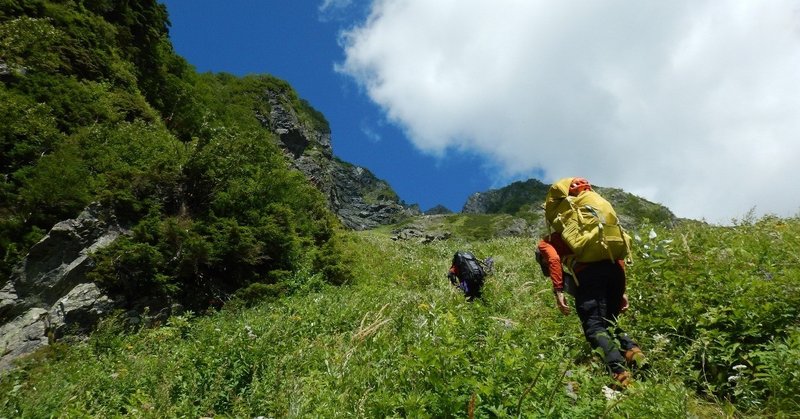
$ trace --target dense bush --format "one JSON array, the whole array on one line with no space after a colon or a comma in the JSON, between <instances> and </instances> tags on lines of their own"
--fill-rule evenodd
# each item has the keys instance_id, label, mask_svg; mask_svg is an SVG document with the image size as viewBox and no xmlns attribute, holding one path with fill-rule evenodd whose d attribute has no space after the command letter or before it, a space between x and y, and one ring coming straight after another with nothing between
<instances>
[{"instance_id":1,"label":"dense bush","mask_svg":"<svg viewBox=\"0 0 800 419\"><path fill-rule=\"evenodd\" d=\"M267 76L199 75L171 50L165 7L154 0L125 2L98 0L65 2L40 0L0 2L0 62L4 69L0 77L0 199L0 275L5 276L34 242L56 222L74 217L91 202L98 202L132 233L96 255L96 270L89 276L115 294L168 304L176 300L198 309L224 301L239 288L259 283L297 289L298 272L317 272L320 277L339 283L347 282L349 274L340 252L338 225L319 192L299 173L290 169L274 137L256 117L270 112L267 91L271 91L312 125L328 133L327 121L283 81Z\"/></svg>"},{"instance_id":2,"label":"dense bush","mask_svg":"<svg viewBox=\"0 0 800 419\"><path fill-rule=\"evenodd\" d=\"M747 220L727 228L716 228L695 224L688 224L673 231L645 231L639 239L638 256L631 280L632 300L649 307L635 316L636 324L648 333L651 345L662 346L665 353L674 363L674 368L683 370L684 380L703 393L730 401L745 409L762 407L765 401L781 406L796 405L798 399L775 386L774 377L779 376L786 380L785 385L797 382L791 373L784 376L783 367L800 362L797 358L782 367L773 364L774 358L796 355L796 333L800 317L800 267L797 263L797 251L800 244L800 224L797 219L785 220L769 217L757 221Z\"/></svg>"}]
</instances>

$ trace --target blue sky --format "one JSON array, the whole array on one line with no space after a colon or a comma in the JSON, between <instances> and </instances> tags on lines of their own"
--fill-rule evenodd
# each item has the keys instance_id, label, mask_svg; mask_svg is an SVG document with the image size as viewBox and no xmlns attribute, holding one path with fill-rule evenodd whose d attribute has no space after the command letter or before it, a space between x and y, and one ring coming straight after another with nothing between
<instances>
[{"instance_id":1,"label":"blue sky","mask_svg":"<svg viewBox=\"0 0 800 419\"><path fill-rule=\"evenodd\" d=\"M679 216L724 224L753 215L800 216L800 194L788 191L800 177L800 3L796 0L747 1L735 0L675 0L668 2L601 0L592 2L455 0L170 0L166 2L172 23L171 34L176 50L201 72L266 73L286 80L331 122L333 151L341 159L367 168L391 184L406 203L418 203L423 210L440 203L458 212L470 194L532 177L548 182L564 177L581 176L600 186L617 187L668 207Z\"/></svg>"},{"instance_id":2,"label":"blue sky","mask_svg":"<svg viewBox=\"0 0 800 419\"><path fill-rule=\"evenodd\" d=\"M300 95L325 115L331 125L333 150L335 155L348 162L365 167L390 184L406 203L418 203L423 211L440 204L459 212L470 194L497 186L483 168L483 159L474 153L452 153L446 157L438 157L420 152L405 138L402 129L388 121L380 108L372 103L352 78L334 70L334 65L344 60L343 50L338 42L339 33L365 16L364 6L351 4L347 7L321 10L322 2L308 1L255 1L169 0L163 2L167 6L171 23L170 34L175 50L201 72L227 72L238 75L267 73L288 81Z\"/></svg>"}]
</instances>

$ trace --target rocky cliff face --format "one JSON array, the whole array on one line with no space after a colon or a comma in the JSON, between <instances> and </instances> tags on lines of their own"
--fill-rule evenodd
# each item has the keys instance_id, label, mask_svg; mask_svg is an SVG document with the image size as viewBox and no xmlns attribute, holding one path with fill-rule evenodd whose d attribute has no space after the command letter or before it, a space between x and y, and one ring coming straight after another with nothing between
<instances>
[{"instance_id":1,"label":"rocky cliff face","mask_svg":"<svg viewBox=\"0 0 800 419\"><path fill-rule=\"evenodd\" d=\"M0 372L9 368L14 359L47 345L54 339L69 334L86 332L103 316L112 310L114 302L93 283L87 281L86 273L94 266L89 254L110 244L127 231L117 224L113 216L103 212L99 206L93 204L76 218L57 223L42 240L32 247L25 259L15 267L11 277L0 289Z\"/></svg>"},{"instance_id":2,"label":"rocky cliff face","mask_svg":"<svg viewBox=\"0 0 800 419\"><path fill-rule=\"evenodd\" d=\"M256 116L265 128L278 135L279 143L294 166L303 173L326 197L330 207L348 228L359 230L372 228L380 225L393 223L407 217L421 214L416 206L404 205L386 182L377 178L367 169L349 164L333 157L330 132L315 126L295 110L289 97L284 94L270 90L265 92L262 99L270 110L269 115L257 113Z\"/></svg>"}]
</instances>

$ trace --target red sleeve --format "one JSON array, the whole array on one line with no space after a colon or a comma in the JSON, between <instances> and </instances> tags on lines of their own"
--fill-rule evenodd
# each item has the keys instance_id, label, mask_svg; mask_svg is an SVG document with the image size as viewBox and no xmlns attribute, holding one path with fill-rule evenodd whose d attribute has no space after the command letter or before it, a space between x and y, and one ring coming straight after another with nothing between
<instances>
[{"instance_id":1,"label":"red sleeve","mask_svg":"<svg viewBox=\"0 0 800 419\"><path fill-rule=\"evenodd\" d=\"M559 291L563 290L563 275L560 257L554 245L545 240L541 240L538 245L538 248L542 256L543 262L547 264L554 290Z\"/></svg>"}]
</instances>

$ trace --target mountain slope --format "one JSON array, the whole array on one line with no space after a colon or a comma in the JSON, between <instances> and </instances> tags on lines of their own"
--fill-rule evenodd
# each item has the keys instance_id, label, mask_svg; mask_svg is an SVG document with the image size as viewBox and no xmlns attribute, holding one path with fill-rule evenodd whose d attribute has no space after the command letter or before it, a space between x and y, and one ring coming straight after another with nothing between
<instances>
[{"instance_id":1,"label":"mountain slope","mask_svg":"<svg viewBox=\"0 0 800 419\"><path fill-rule=\"evenodd\" d=\"M541 219L541 211L539 207L544 201L550 186L536 179L530 179L526 181L518 181L504 187L474 194L469 197L463 207L462 213L471 214L484 214L499 213L512 215L524 218L531 222L535 223ZM623 227L630 228L639 224L646 220L653 223L668 225L672 225L678 221L677 217L666 207L646 200L616 188L599 187L594 184L593 188L607 199L615 207Z\"/></svg>"},{"instance_id":2,"label":"mountain slope","mask_svg":"<svg viewBox=\"0 0 800 419\"><path fill-rule=\"evenodd\" d=\"M278 142L295 168L305 174L312 184L320 190L327 199L330 208L348 228L361 230L396 222L404 218L420 214L419 209L414 206L408 206L403 203L388 183L374 176L368 169L353 165L333 156L330 141L330 131L327 122L323 116L295 94L291 89L280 90L266 90L254 103L255 115L265 128L277 135Z\"/></svg>"},{"instance_id":3,"label":"mountain slope","mask_svg":"<svg viewBox=\"0 0 800 419\"><path fill-rule=\"evenodd\" d=\"M346 265L339 253L341 226L324 197L285 157L277 132L266 129L256 114L269 114L271 107L265 97L274 97L299 120L324 133L328 124L311 106L299 99L288 84L271 76L234 77L226 74L199 74L171 50L165 6L155 2L63 1L0 2L0 221L0 326L32 318L31 330L44 345L48 320L36 314L66 317L59 311L64 299L88 284L99 286L103 301L112 300L115 308L160 312L163 318L174 308L201 310L220 304L241 288L271 286L279 293L289 293L301 285L295 276L299 272L314 272L331 283L342 283L348 278ZM73 238L58 245L40 239L57 236ZM104 312L87 300L85 312ZM108 226L115 234L93 230L95 226ZM91 216L78 217L89 208ZM8 336L21 334L3 329Z\"/></svg>"},{"instance_id":4,"label":"mountain slope","mask_svg":"<svg viewBox=\"0 0 800 419\"><path fill-rule=\"evenodd\" d=\"M67 331L83 332L114 307L131 312L131 322L152 316L162 319L174 312L219 306L236 292L286 295L302 287L310 272L333 284L349 280L347 260L341 255L343 225L357 230L396 221L419 211L401 203L391 187L368 171L332 157L328 121L285 82L268 75L237 77L227 74L199 74L171 49L165 6L153 0L134 2L36 0L0 2L0 221L0 289L1 371L16 356L48 344L48 333L60 336Z\"/></svg>"},{"instance_id":5,"label":"mountain slope","mask_svg":"<svg viewBox=\"0 0 800 419\"><path fill-rule=\"evenodd\" d=\"M207 317L174 316L162 327L125 333L119 324L109 320L90 340L72 347L55 346L0 383L0 416L44 416L55 411L88 416L141 415L167 417L181 416L464 417L474 410L475 417L754 417L792 415L799 401L800 383L792 366L800 361L800 287L800 270L794 260L800 234L800 220L763 219L729 228L685 224L671 231L658 227L638 243L629 281L632 309L622 318L625 328L640 342L650 359L651 369L636 375L638 383L615 400L607 400L602 389L611 382L600 358L589 349L574 315L564 317L554 308L550 286L535 266L530 239L508 238L474 242L460 240L424 244L394 241L378 231L350 233L354 278L350 286L334 288L322 285L282 299L267 301L247 309L243 300ZM456 247L495 257L495 272L487 282L484 300L469 305L444 276Z\"/></svg>"}]
</instances>

